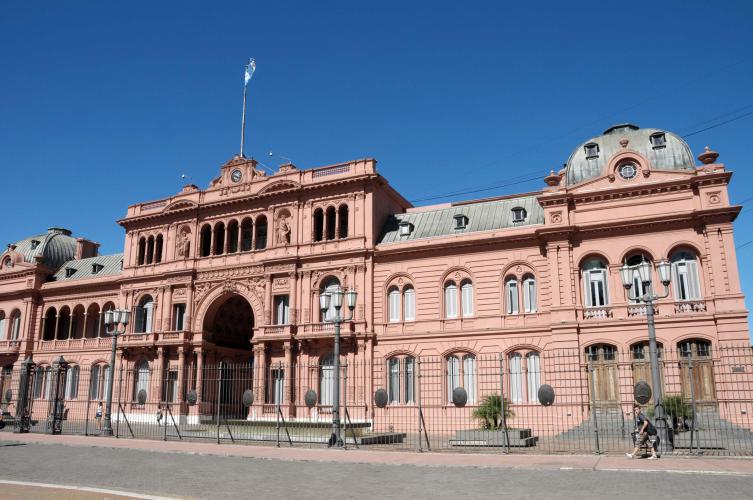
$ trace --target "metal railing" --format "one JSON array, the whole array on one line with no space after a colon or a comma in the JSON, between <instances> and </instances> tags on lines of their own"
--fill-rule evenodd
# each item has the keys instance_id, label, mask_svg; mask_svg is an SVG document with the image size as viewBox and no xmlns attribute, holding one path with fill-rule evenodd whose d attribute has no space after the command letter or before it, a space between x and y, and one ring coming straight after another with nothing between
<instances>
[{"instance_id":1,"label":"metal railing","mask_svg":"<svg viewBox=\"0 0 753 500\"><path fill-rule=\"evenodd\" d=\"M395 358L368 362L342 360L341 377L342 436L346 447L432 451L442 450L511 453L620 453L632 449L634 384L642 379L651 382L647 362L639 351L621 352L609 349L585 351L561 349L512 353L457 353L450 357L401 355ZM205 364L199 373L190 362L182 369L173 362L151 370L115 369L112 423L117 437L124 438L269 444L278 446L323 447L329 444L332 421L333 372L331 364L267 362ZM753 353L750 346L727 346L693 354L672 349L662 351L661 370L669 442L664 453L752 456L753 450ZM69 377L64 392L62 434L98 435L102 431L97 404L104 399L104 371L79 366L76 377ZM30 432L48 432L52 409L50 376L38 369L31 377ZM9 431L18 421L20 370L3 373L1 407ZM555 402L548 407L538 403L537 390L544 383L555 391ZM454 404L453 390L462 386L467 400L464 406Z\"/></svg>"}]
</instances>

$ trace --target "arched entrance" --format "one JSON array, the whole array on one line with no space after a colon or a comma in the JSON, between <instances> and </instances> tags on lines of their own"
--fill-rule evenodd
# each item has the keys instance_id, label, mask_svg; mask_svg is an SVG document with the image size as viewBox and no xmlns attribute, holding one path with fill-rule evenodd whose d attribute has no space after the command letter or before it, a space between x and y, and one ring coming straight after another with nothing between
<instances>
[{"instance_id":1,"label":"arched entrance","mask_svg":"<svg viewBox=\"0 0 753 500\"><path fill-rule=\"evenodd\" d=\"M219 347L248 351L252 350L251 341L254 331L255 320L253 310L248 301L240 295L234 293L230 293L221 296L210 306L205 315L203 325L204 339Z\"/></svg>"}]
</instances>

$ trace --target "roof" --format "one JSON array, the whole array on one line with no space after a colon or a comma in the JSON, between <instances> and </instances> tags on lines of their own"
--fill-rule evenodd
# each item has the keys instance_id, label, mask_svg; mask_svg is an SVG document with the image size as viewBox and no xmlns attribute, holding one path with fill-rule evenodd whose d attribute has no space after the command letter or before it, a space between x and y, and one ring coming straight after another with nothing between
<instances>
[{"instance_id":1,"label":"roof","mask_svg":"<svg viewBox=\"0 0 753 500\"><path fill-rule=\"evenodd\" d=\"M544 217L543 210L534 195L479 202L456 204L446 208L397 214L390 216L386 223L379 241L381 244L397 243L428 238L495 230L540 224L544 224ZM512 208L521 207L525 209L527 216L523 222L513 222ZM455 229L455 216L464 215L469 219L465 229ZM400 222L410 223L413 227L409 236L400 236L399 231Z\"/></svg>"},{"instance_id":2,"label":"roof","mask_svg":"<svg viewBox=\"0 0 753 500\"><path fill-rule=\"evenodd\" d=\"M624 149L619 142L624 139L628 139L627 150L634 151L646 157L650 162L652 168L663 170L695 170L695 162L691 151L687 143L678 136L670 132L652 128L643 128L630 124L622 124L608 128L603 135L589 139L573 151L566 165L566 181L568 185L573 185L604 175L604 168L615 154ZM665 140L665 145L661 147L654 147L650 137L655 134L664 134ZM598 156L588 158L585 150L585 146L592 143L598 145Z\"/></svg>"},{"instance_id":3,"label":"roof","mask_svg":"<svg viewBox=\"0 0 753 500\"><path fill-rule=\"evenodd\" d=\"M42 256L44 264L52 268L56 268L74 257L76 253L77 244L77 240L71 236L71 231L65 229L52 227L46 233L29 237L15 243L15 251L23 255L24 261L32 263L36 256Z\"/></svg>"},{"instance_id":4,"label":"roof","mask_svg":"<svg viewBox=\"0 0 753 500\"><path fill-rule=\"evenodd\" d=\"M62 264L62 265L50 279L54 281L70 281L91 278L99 278L121 274L122 269L123 253L117 254L105 255L77 260L70 260ZM97 273L94 273L94 265L97 264L103 266ZM68 268L75 271L69 276Z\"/></svg>"}]
</instances>

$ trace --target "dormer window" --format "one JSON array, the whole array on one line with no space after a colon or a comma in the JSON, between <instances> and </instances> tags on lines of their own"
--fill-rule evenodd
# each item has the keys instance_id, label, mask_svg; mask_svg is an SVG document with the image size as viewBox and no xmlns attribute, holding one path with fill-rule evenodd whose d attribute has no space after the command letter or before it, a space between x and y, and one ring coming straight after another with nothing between
<instances>
[{"instance_id":1,"label":"dormer window","mask_svg":"<svg viewBox=\"0 0 753 500\"><path fill-rule=\"evenodd\" d=\"M413 224L409 222L405 221L402 221L398 224L399 228L399 234L401 237L405 237L409 236L412 232L413 228Z\"/></svg>"},{"instance_id":2,"label":"dormer window","mask_svg":"<svg viewBox=\"0 0 753 500\"><path fill-rule=\"evenodd\" d=\"M514 223L520 223L525 221L527 216L527 213L525 209L521 207L516 207L512 209L512 219Z\"/></svg>"},{"instance_id":3,"label":"dormer window","mask_svg":"<svg viewBox=\"0 0 753 500\"><path fill-rule=\"evenodd\" d=\"M454 228L456 230L465 229L467 226L469 221L468 217L462 214L459 214L454 216L455 225Z\"/></svg>"},{"instance_id":4,"label":"dormer window","mask_svg":"<svg viewBox=\"0 0 753 500\"><path fill-rule=\"evenodd\" d=\"M666 148L666 138L665 133L661 132L651 134L650 139L653 149Z\"/></svg>"},{"instance_id":5,"label":"dormer window","mask_svg":"<svg viewBox=\"0 0 753 500\"><path fill-rule=\"evenodd\" d=\"M65 269L66 277L66 278L70 278L71 277L75 274L77 270L75 268L71 268L69 267Z\"/></svg>"},{"instance_id":6,"label":"dormer window","mask_svg":"<svg viewBox=\"0 0 753 500\"><path fill-rule=\"evenodd\" d=\"M103 265L97 263L93 263L95 264L92 264L92 274L96 274L100 272L104 267Z\"/></svg>"},{"instance_id":7,"label":"dormer window","mask_svg":"<svg viewBox=\"0 0 753 500\"><path fill-rule=\"evenodd\" d=\"M36 240L31 240L31 250L34 250L38 247L40 243L40 241Z\"/></svg>"},{"instance_id":8,"label":"dormer window","mask_svg":"<svg viewBox=\"0 0 753 500\"><path fill-rule=\"evenodd\" d=\"M6 257L2 264L2 268L7 269L8 269L12 268L13 264L11 259L10 257Z\"/></svg>"},{"instance_id":9,"label":"dormer window","mask_svg":"<svg viewBox=\"0 0 753 500\"><path fill-rule=\"evenodd\" d=\"M598 158L599 154L599 148L598 144L594 143L589 143L584 146L584 148L585 154L587 159Z\"/></svg>"}]
</instances>

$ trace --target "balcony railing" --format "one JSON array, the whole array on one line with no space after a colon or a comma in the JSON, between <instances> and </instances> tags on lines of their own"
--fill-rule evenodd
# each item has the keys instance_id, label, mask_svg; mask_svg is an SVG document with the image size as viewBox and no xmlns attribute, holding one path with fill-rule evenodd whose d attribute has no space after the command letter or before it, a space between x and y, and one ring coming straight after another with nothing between
<instances>
[{"instance_id":1,"label":"balcony railing","mask_svg":"<svg viewBox=\"0 0 753 500\"><path fill-rule=\"evenodd\" d=\"M682 314L705 313L706 311L706 305L705 301L699 300L694 301L678 301L674 303L674 310L676 314Z\"/></svg>"},{"instance_id":2,"label":"balcony railing","mask_svg":"<svg viewBox=\"0 0 753 500\"><path fill-rule=\"evenodd\" d=\"M586 320L595 320L608 319L612 317L612 311L611 307L605 306L599 306L597 307L585 307L583 310L583 318Z\"/></svg>"},{"instance_id":3,"label":"balcony railing","mask_svg":"<svg viewBox=\"0 0 753 500\"><path fill-rule=\"evenodd\" d=\"M4 340L0 342L0 352L15 352L19 351L21 342L20 340Z\"/></svg>"}]
</instances>

